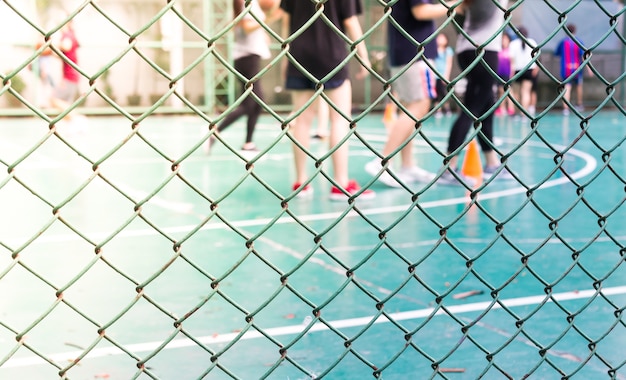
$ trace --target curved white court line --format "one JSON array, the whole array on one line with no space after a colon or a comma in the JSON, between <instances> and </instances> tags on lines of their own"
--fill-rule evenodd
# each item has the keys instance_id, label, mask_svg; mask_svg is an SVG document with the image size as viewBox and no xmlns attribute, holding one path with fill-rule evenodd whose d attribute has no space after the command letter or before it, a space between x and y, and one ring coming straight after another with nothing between
<instances>
[{"instance_id":1,"label":"curved white court line","mask_svg":"<svg viewBox=\"0 0 626 380\"><path fill-rule=\"evenodd\" d=\"M523 297L500 300L501 304L496 303L489 310L496 310L505 307L509 308L540 304L549 297L545 295ZM430 307L411 311L392 313L388 315L395 321L399 321L426 318L432 315L442 315L447 313L442 310ZM474 312L482 312L488 309L492 302L489 301L466 304L444 306L448 312L456 314ZM274 337L298 334L304 331L308 326L307 322L296 325L292 325L263 329L264 333ZM592 297L598 292L594 289L557 293L553 293L549 303L553 299L560 302L582 299ZM329 323L333 328L340 329L359 327L369 324L375 316L371 315L362 317L331 321ZM16 368L44 364L48 362L37 356L30 356L21 358L10 358L1 368ZM149 353L161 346L163 342L156 341L124 345L125 349L135 354ZM218 344L230 342L237 337L240 333L227 333L195 338L202 344ZM115 346L105 348L95 348L87 354L83 360L116 355L126 354ZM84 353L81 351L71 351L52 354L46 358L58 363L66 363L71 362ZM195 341L185 338L172 341L162 349L177 349L196 346ZM626 286L603 288L601 292L604 296L621 295L626 294ZM251 331L243 334L240 340L258 339L266 336L256 331ZM315 332L330 330L327 325L317 322L307 332ZM375 319L374 324L389 323L389 319L384 316L380 316Z\"/></svg>"},{"instance_id":2,"label":"curved white court line","mask_svg":"<svg viewBox=\"0 0 626 380\"><path fill-rule=\"evenodd\" d=\"M568 153L583 159L585 164L582 168L571 174L572 178L577 179L588 175L594 171L597 166L597 162L591 155L576 149L571 149ZM507 189L480 193L479 200L499 198L524 193L528 190L520 185ZM469 198L468 196L457 197L423 202L418 203L425 209L467 203ZM406 211L410 204L382 207L376 208L359 208L364 215L374 215ZM272 217L234 221L229 224L235 227L242 228L264 226L273 221ZM299 216L300 221L308 222L335 219L343 214L343 212L331 212L327 213L311 214ZM73 234L51 236L45 235L34 241L41 243L74 241L81 238ZM158 233L152 229L140 229L131 231L125 230L119 233L117 237L140 237L157 235ZM185 225L175 227L161 228L167 234L187 233L195 229L198 225ZM569 178L562 177L546 181L539 187L538 191L570 182ZM223 229L228 227L222 223L209 223L200 229L202 231ZM274 224L281 224L296 223L291 217L285 216L276 220ZM86 235L95 240L102 239L108 237L109 233L94 233ZM352 211L346 215L350 217L359 216L356 212ZM564 146L554 145L557 149L564 149ZM532 145L539 145L532 142L526 142Z\"/></svg>"}]
</instances>

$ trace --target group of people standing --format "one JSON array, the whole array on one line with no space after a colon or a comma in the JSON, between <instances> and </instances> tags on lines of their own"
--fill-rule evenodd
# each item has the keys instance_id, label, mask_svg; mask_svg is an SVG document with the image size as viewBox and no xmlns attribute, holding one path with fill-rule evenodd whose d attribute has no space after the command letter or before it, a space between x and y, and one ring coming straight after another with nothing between
<instances>
[{"instance_id":1,"label":"group of people standing","mask_svg":"<svg viewBox=\"0 0 626 380\"><path fill-rule=\"evenodd\" d=\"M510 176L494 149L493 136L493 108L496 103L494 88L516 75L520 86L520 104L524 110L534 113L533 92L539 68L531 52L536 45L524 28L517 28L520 37L511 42L509 36L501 32L505 19L503 10L508 7L508 0L465 0L457 5L455 0L445 3L426 0L400 0L392 4L392 16L395 22L388 25L388 57L393 94L407 112L400 112L388 129L387 140L378 158L366 165L367 171L389 186L431 181L436 178L439 184L463 184L471 187L474 182L457 171L458 158L470 128L478 128L477 137L485 158L484 176L501 178ZM371 190L363 189L348 177L348 145L343 139L349 133L352 92L346 60L349 54L347 43L335 29L339 30L357 43L355 47L360 66L356 79L368 75L369 61L358 16L363 10L361 0L332 0L324 3L324 19L318 18L303 29L316 12L315 3L298 0L283 0L272 9L259 10L253 1L249 14L255 12L256 17L246 16L238 27L251 39L252 34L245 30L245 18L265 19L281 18L285 37L298 33L289 43L290 60L285 71L285 87L291 91L295 117L290 126L295 164L296 180L292 188L295 196L306 196L312 194L311 178L306 175L307 153L310 141L310 131L316 111L310 102L321 84L325 99L318 95L318 102L330 101L333 105L329 110L330 130L329 145L333 167L331 199L340 200L349 197L370 198L375 195ZM434 40L435 20L450 15L450 10L462 16L463 33L457 34L456 59L467 80L463 101L464 109L459 111L451 128L444 160L438 176L414 164L412 139L435 100L442 101L450 76L453 54L445 35L440 34ZM244 99L239 110L228 116L218 128L220 132L236 118L248 114L247 145L260 110L256 101L249 96L252 106ZM234 66L245 78L252 78L258 71L258 66L248 71L239 57ZM400 152L400 170L394 171L391 162L395 152ZM263 99L258 80L254 84L256 97ZM511 105L502 100L507 113L516 112ZM267 52L264 47L262 52L251 52L262 59ZM450 112L447 104L441 104L442 111ZM494 71L503 77L500 81L493 75ZM502 65L505 60L511 61L506 67ZM435 62L435 73L431 68ZM335 27L329 27L327 20Z\"/></svg>"}]
</instances>

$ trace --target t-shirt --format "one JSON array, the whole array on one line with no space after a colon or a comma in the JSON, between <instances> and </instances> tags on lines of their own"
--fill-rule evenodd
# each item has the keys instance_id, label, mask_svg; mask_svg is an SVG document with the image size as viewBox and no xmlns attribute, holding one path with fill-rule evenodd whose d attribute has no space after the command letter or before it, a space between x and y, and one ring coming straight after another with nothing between
<instances>
[{"instance_id":1,"label":"t-shirt","mask_svg":"<svg viewBox=\"0 0 626 380\"><path fill-rule=\"evenodd\" d=\"M474 0L466 7L463 29L470 37L471 41L466 38L462 32L458 36L456 50L459 53L464 51L473 50L480 46L485 45L485 50L490 51L500 51L502 46L500 29L504 22L504 10L508 5L508 0L499 0L500 9L493 0Z\"/></svg>"},{"instance_id":2,"label":"t-shirt","mask_svg":"<svg viewBox=\"0 0 626 380\"><path fill-rule=\"evenodd\" d=\"M342 64L343 60L348 56L348 50L347 43L328 25L319 17L291 42L289 52L297 61L306 70L319 80ZM332 23L338 29L345 33L343 22L349 18L358 15L362 12L362 5L360 0L332 0L324 3L324 14ZM291 16L289 28L291 34L297 31L315 15L315 4L307 0L281 0L280 7ZM295 66L290 61L287 70L287 75L293 77L307 77ZM339 80L348 78L348 65L343 63L343 67L330 79Z\"/></svg>"},{"instance_id":3,"label":"t-shirt","mask_svg":"<svg viewBox=\"0 0 626 380\"><path fill-rule=\"evenodd\" d=\"M435 68L442 76L445 75L447 67L447 62L448 58L453 57L454 57L454 51L451 47L447 46L447 48L446 46L440 54L439 50L436 57L434 61L435 65Z\"/></svg>"},{"instance_id":4,"label":"t-shirt","mask_svg":"<svg viewBox=\"0 0 626 380\"><path fill-rule=\"evenodd\" d=\"M265 30L261 27L254 30L249 33L245 33L244 28L238 25L235 29L235 43L233 47L233 58L236 59L251 55L256 55L266 60L272 56L269 48L269 40ZM258 20L263 21L265 20L265 15L256 1L253 1L249 12L244 16L244 20L249 20L256 22L252 14L257 17Z\"/></svg>"},{"instance_id":5,"label":"t-shirt","mask_svg":"<svg viewBox=\"0 0 626 380\"><path fill-rule=\"evenodd\" d=\"M560 65L561 71L561 75L563 79L567 78L573 74L581 65L584 51L578 44L583 44L579 41L577 43L568 36L559 42L555 52L561 59Z\"/></svg>"},{"instance_id":6,"label":"t-shirt","mask_svg":"<svg viewBox=\"0 0 626 380\"><path fill-rule=\"evenodd\" d=\"M67 39L71 41L71 47L62 53L71 61L76 64L78 61L78 51L79 43L73 31L67 31L62 34L61 40L63 41ZM62 66L63 78L69 82L78 83L80 78L79 74L70 64L63 60Z\"/></svg>"},{"instance_id":7,"label":"t-shirt","mask_svg":"<svg viewBox=\"0 0 626 380\"><path fill-rule=\"evenodd\" d=\"M431 0L398 0L392 7L392 17L406 33L408 33L417 43L421 43L433 34L435 30L435 25L433 20L416 20L411 11L412 7L421 4L430 4ZM416 43L407 38L390 22L388 24L388 47L389 63L392 67L405 65L411 61L417 54L419 49ZM437 46L434 38L424 46L424 56L429 59L435 59L437 55Z\"/></svg>"},{"instance_id":8,"label":"t-shirt","mask_svg":"<svg viewBox=\"0 0 626 380\"><path fill-rule=\"evenodd\" d=\"M509 52L513 67L514 71L523 71L527 64L532 61L532 51L536 46L536 42L531 38L527 38L528 44L525 44L521 38L518 38L510 42L509 48ZM536 63L534 63L527 69L532 69L536 67Z\"/></svg>"},{"instance_id":9,"label":"t-shirt","mask_svg":"<svg viewBox=\"0 0 626 380\"><path fill-rule=\"evenodd\" d=\"M498 69L497 74L503 79L509 80L511 73L511 61L509 49L502 49L498 54Z\"/></svg>"}]
</instances>

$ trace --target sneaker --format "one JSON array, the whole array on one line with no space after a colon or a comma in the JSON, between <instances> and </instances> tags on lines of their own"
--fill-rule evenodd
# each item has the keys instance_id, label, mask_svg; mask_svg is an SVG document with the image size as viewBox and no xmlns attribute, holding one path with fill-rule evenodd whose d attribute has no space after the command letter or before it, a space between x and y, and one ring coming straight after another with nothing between
<instances>
[{"instance_id":1,"label":"sneaker","mask_svg":"<svg viewBox=\"0 0 626 380\"><path fill-rule=\"evenodd\" d=\"M496 172L498 170L499 166L485 166L483 169L483 179L487 180L491 178ZM495 178L496 179L512 180L514 178L506 168L504 168L499 172Z\"/></svg>"},{"instance_id":2,"label":"sneaker","mask_svg":"<svg viewBox=\"0 0 626 380\"><path fill-rule=\"evenodd\" d=\"M373 177L377 177L377 180L389 187L401 187L400 183L396 180L385 170L381 172L382 166L378 159L374 159L366 164L365 167L366 172L373 176ZM397 176L402 181L409 179L400 178L403 176Z\"/></svg>"},{"instance_id":3,"label":"sneaker","mask_svg":"<svg viewBox=\"0 0 626 380\"><path fill-rule=\"evenodd\" d=\"M341 201L346 200L348 196L351 196L359 192L361 188L356 181L350 180L345 188L346 193L334 186L332 186L330 195L330 199L334 201ZM365 190L359 194L358 199L366 200L375 198L375 192L369 190Z\"/></svg>"},{"instance_id":4,"label":"sneaker","mask_svg":"<svg viewBox=\"0 0 626 380\"><path fill-rule=\"evenodd\" d=\"M440 185L463 185L461 181L468 187L474 187L477 182L474 178L466 176L455 171L457 177L450 172L453 169L450 169L445 172L437 179L436 183Z\"/></svg>"},{"instance_id":5,"label":"sneaker","mask_svg":"<svg viewBox=\"0 0 626 380\"><path fill-rule=\"evenodd\" d=\"M503 112L501 108L497 108L495 112L495 116L502 116L503 114Z\"/></svg>"},{"instance_id":6,"label":"sneaker","mask_svg":"<svg viewBox=\"0 0 626 380\"><path fill-rule=\"evenodd\" d=\"M427 183L433 180L436 176L436 174L423 169L417 166L410 167L402 167L399 173L403 178L407 178L409 182L420 182Z\"/></svg>"},{"instance_id":7,"label":"sneaker","mask_svg":"<svg viewBox=\"0 0 626 380\"><path fill-rule=\"evenodd\" d=\"M305 186L303 188L301 183L294 183L292 187L293 192L297 192L295 196L297 198L308 198L312 196L314 191L314 189L308 184Z\"/></svg>"},{"instance_id":8,"label":"sneaker","mask_svg":"<svg viewBox=\"0 0 626 380\"><path fill-rule=\"evenodd\" d=\"M508 110L508 115L510 116L514 116L515 114L515 109L511 108L509 109Z\"/></svg>"},{"instance_id":9,"label":"sneaker","mask_svg":"<svg viewBox=\"0 0 626 380\"><path fill-rule=\"evenodd\" d=\"M568 116L570 113L570 112L569 108L565 107L562 112L564 116Z\"/></svg>"},{"instance_id":10,"label":"sneaker","mask_svg":"<svg viewBox=\"0 0 626 380\"><path fill-rule=\"evenodd\" d=\"M245 143L241 148L242 151L255 152L259 152L258 148L257 147L254 143Z\"/></svg>"}]
</instances>

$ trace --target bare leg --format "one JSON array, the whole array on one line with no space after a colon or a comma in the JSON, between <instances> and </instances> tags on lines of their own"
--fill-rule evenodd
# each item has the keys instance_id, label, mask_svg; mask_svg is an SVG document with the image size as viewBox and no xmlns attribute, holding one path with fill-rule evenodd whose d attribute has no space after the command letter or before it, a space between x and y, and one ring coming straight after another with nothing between
<instances>
[{"instance_id":1,"label":"bare leg","mask_svg":"<svg viewBox=\"0 0 626 380\"><path fill-rule=\"evenodd\" d=\"M387 140L382 152L383 156L387 157L405 142L415 130L415 121L406 114L402 112L393 124L389 130ZM420 119L427 113L430 107L430 99L423 99L423 100L412 102L405 106L407 109L415 118ZM403 167L409 167L413 166L412 146L412 142L409 142L400 152Z\"/></svg>"},{"instance_id":2,"label":"bare leg","mask_svg":"<svg viewBox=\"0 0 626 380\"><path fill-rule=\"evenodd\" d=\"M576 85L577 97L577 106L582 107L583 105L583 87L582 82Z\"/></svg>"},{"instance_id":3,"label":"bare leg","mask_svg":"<svg viewBox=\"0 0 626 380\"><path fill-rule=\"evenodd\" d=\"M328 126L329 122L329 110L330 106L325 102L325 100L320 97L316 101L315 103L317 107L317 120L316 135L320 137L320 138L324 138L328 136L328 132L329 128Z\"/></svg>"},{"instance_id":4,"label":"bare leg","mask_svg":"<svg viewBox=\"0 0 626 380\"><path fill-rule=\"evenodd\" d=\"M565 87L565 92L563 98L564 101L570 102L571 96L571 84L566 84ZM564 103L564 107L567 107L566 103Z\"/></svg>"},{"instance_id":5,"label":"bare leg","mask_svg":"<svg viewBox=\"0 0 626 380\"><path fill-rule=\"evenodd\" d=\"M347 186L349 180L348 169L348 162L349 148L346 142L333 153L332 158L334 169L334 178L337 183L343 187ZM340 87L326 92L329 98L337 107L341 112L350 117L352 106L352 89L350 81L346 80ZM330 126L330 136L329 145L331 149L334 147L348 134L350 122L347 120L333 108L329 106Z\"/></svg>"},{"instance_id":6,"label":"bare leg","mask_svg":"<svg viewBox=\"0 0 626 380\"><path fill-rule=\"evenodd\" d=\"M310 137L309 133L312 122L315 115L313 107L307 107L293 121L290 129L293 136L304 148L308 149L310 144ZM306 153L293 143L293 150L297 183L302 183L306 181L307 177L306 169L307 157ZM304 90L292 91L292 100L294 112L298 112L314 94L314 91Z\"/></svg>"},{"instance_id":7,"label":"bare leg","mask_svg":"<svg viewBox=\"0 0 626 380\"><path fill-rule=\"evenodd\" d=\"M523 108L526 112L529 112L529 109L532 104L532 82L528 80L524 80L521 84L521 90L520 88L521 96L521 104Z\"/></svg>"}]
</instances>

